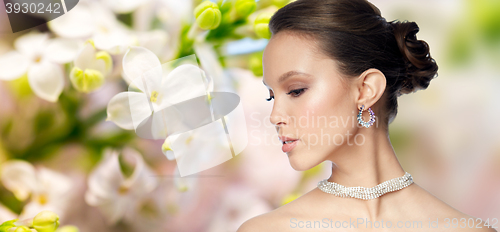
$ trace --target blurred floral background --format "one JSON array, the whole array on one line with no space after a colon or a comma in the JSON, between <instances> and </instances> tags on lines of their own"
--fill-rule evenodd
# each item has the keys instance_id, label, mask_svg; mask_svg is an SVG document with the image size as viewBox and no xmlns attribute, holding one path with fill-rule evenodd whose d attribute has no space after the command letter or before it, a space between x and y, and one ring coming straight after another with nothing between
<instances>
[{"instance_id":1,"label":"blurred floral background","mask_svg":"<svg viewBox=\"0 0 500 232\"><path fill-rule=\"evenodd\" d=\"M60 231L235 231L245 220L283 205L314 188L319 180L329 177L330 163L324 163L306 172L297 172L291 168L268 117L273 105L265 100L269 93L262 83L262 52L270 36L267 24L273 12L287 4L289 0L227 0L223 1L177 0L81 0L78 5L61 17L32 29L12 34L0 34L0 222L16 219L27 221L33 218L32 228L43 219L55 221L46 212L55 212ZM500 1L496 0L372 0L388 21L396 19L417 22L420 28L417 37L429 43L432 55L440 66L439 75L426 90L403 96L399 99L398 115L390 127L390 137L403 168L412 174L416 183L455 208L467 214L484 219L500 218L500 119L500 18ZM193 54L197 56L200 66L214 81L214 91L233 92L239 94L245 113L249 141L244 151L227 162L194 175L179 177L175 159L166 156L169 147L164 141L143 139L137 136L123 112L123 100L118 93L127 91L130 80L124 67L131 62L126 55L132 52L158 60L163 63ZM200 152L212 153L211 147L199 147ZM9 27L9 21L2 20L0 27Z\"/></svg>"}]
</instances>

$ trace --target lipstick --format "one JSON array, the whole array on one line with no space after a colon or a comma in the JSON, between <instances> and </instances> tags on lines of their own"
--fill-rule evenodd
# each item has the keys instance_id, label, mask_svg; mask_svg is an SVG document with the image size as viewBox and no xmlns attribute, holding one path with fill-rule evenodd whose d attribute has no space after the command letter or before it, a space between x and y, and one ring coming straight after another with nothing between
<instances>
[{"instance_id":1,"label":"lipstick","mask_svg":"<svg viewBox=\"0 0 500 232\"><path fill-rule=\"evenodd\" d=\"M295 139L283 136L279 136L279 138L283 145L282 147L282 151L285 153L290 151L297 145L298 141L298 139Z\"/></svg>"}]
</instances>

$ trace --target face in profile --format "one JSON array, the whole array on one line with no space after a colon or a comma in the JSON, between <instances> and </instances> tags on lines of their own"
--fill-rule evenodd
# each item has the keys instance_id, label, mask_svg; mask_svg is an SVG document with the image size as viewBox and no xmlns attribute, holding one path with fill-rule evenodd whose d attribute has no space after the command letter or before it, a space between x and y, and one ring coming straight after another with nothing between
<instances>
[{"instance_id":1,"label":"face in profile","mask_svg":"<svg viewBox=\"0 0 500 232\"><path fill-rule=\"evenodd\" d=\"M319 52L313 39L305 38L289 32L284 31L273 35L264 51L263 60L263 82L269 90L270 96L275 98L270 101L273 106L270 121L275 125L279 136L285 136L295 140L293 149L287 152L291 166L296 170L303 171L311 168L326 160L338 161L344 157L336 157L335 153L344 153L337 151L345 150L362 142L362 138L355 138L358 129L356 121L357 109L355 87L351 83L353 79L344 78L341 74L335 61Z\"/></svg>"}]
</instances>

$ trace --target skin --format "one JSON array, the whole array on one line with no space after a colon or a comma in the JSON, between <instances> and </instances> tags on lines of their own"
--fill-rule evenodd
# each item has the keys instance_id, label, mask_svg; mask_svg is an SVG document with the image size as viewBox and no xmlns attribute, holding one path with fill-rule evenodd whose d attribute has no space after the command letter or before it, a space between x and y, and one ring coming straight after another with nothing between
<instances>
[{"instance_id":1,"label":"skin","mask_svg":"<svg viewBox=\"0 0 500 232\"><path fill-rule=\"evenodd\" d=\"M340 72L336 61L320 52L315 38L300 36L296 33L283 31L273 35L264 51L263 60L264 82L274 100L270 120L276 127L278 135L299 139L294 149L287 153L290 164L295 170L302 171L307 170L325 161L332 161L332 173L328 180L347 186L357 186L372 187L387 180L403 176L405 172L399 163L389 138L387 122L379 122L383 118L386 81L384 74L376 69L370 69L355 77L347 77ZM315 188L295 200L272 211L249 220L239 227L238 232L253 231L321 231L320 229L290 228L300 221L321 221L324 217L336 221L355 221L359 218L372 221L391 221L395 224L399 221L421 221L425 223L419 228L404 228L400 231L429 231L429 218L433 221L438 220L439 231L496 231L482 225L483 229L469 228L449 228L452 218L473 218L476 226L480 220L458 211L420 187L416 182L407 187L368 201L352 198L341 198ZM372 109L377 117L375 124L368 128L358 126L356 116L361 105ZM359 228L328 228L323 231L391 231L395 229L381 228L365 228L365 223ZM280 76L290 71L302 72L310 75L296 74L279 83ZM364 122L369 120L369 112L363 111ZM297 220L292 224L292 218Z\"/></svg>"}]
</instances>

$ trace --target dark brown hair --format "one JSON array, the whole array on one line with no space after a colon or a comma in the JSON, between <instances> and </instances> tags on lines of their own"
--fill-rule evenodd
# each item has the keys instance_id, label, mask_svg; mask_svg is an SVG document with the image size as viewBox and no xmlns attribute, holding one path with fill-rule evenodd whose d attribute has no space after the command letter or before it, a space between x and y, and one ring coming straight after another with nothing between
<instances>
[{"instance_id":1,"label":"dark brown hair","mask_svg":"<svg viewBox=\"0 0 500 232\"><path fill-rule=\"evenodd\" d=\"M431 58L428 45L425 41L417 40L416 33L420 30L415 22L405 22L394 21L388 22L382 17L379 9L366 0L298 0L288 4L276 12L272 17L269 24L270 31L274 35L281 31L288 31L302 35L311 36L318 41L319 48L322 52L338 62L340 71L347 76L358 76L367 69L375 68L381 71L386 76L386 88L384 94L387 98L386 111L384 121L388 123L392 122L397 113L397 98L402 94L414 92L420 89L426 89L431 81L437 74L438 67L435 60Z\"/></svg>"}]
</instances>

